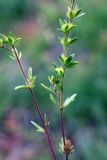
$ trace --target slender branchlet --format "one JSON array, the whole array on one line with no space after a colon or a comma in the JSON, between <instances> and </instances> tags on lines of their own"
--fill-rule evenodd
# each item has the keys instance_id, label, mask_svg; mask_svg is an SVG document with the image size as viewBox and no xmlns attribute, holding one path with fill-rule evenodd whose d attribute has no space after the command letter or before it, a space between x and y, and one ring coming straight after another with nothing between
<instances>
[{"instance_id":1,"label":"slender branchlet","mask_svg":"<svg viewBox=\"0 0 107 160\"><path fill-rule=\"evenodd\" d=\"M74 68L78 63L78 62L73 60L74 56L76 56L72 53L71 55L69 55L68 50L71 45L76 41L77 37L71 37L71 32L76 26L74 23L74 19L78 18L84 15L84 13L81 13L81 8L80 10L76 4L75 6L75 0L71 0L71 3L66 13L66 18L65 20L59 19L60 26L59 26L58 30L62 33L60 37L58 37L60 43L63 49L62 53L59 57L59 64L53 63L54 68L53 75L48 77L50 84L50 86L48 87L42 83L41 84L44 88L48 90L50 94L50 98L55 105L58 106L58 111L60 116L61 136L61 141L59 144L59 149L63 154L65 160L69 160L69 154L74 151L74 147L71 141L71 140L66 137L64 122L64 111L70 103L71 103L75 100L76 94L74 94L71 96L65 99L64 94L64 79L66 71L66 70ZM46 114L45 113L43 118L43 116L37 102L33 91L33 87L35 86L36 76L33 76L31 66L28 70L28 71L27 75L26 75L22 65L21 60L20 60L22 55L20 51L19 53L16 47L20 41L22 39L20 38L15 39L13 34L11 33L10 32L8 36L7 36L0 34L0 48L7 50L10 54L10 58L16 61L20 70L25 81L25 83L26 84L15 87L15 90L20 89L27 89L29 92L32 98L32 100L40 118L42 125L42 127L36 123L32 121L30 122L36 127L36 131L45 134L52 154L53 159L56 160L56 156L54 152L53 146L51 141L48 129L50 122L48 119Z\"/></svg>"},{"instance_id":2,"label":"slender branchlet","mask_svg":"<svg viewBox=\"0 0 107 160\"><path fill-rule=\"evenodd\" d=\"M48 87L43 84L41 85L50 92L50 98L58 107L58 109L60 116L61 131L62 139L60 145L60 149L64 154L65 160L68 160L70 152L74 151L74 147L71 141L68 139L66 137L64 123L64 111L67 106L72 102L75 100L76 94L73 94L73 95L69 97L64 101L64 79L66 71L66 70L74 68L78 63L78 62L73 60L74 54L68 55L69 54L68 51L69 47L74 43L77 38L78 37L72 37L71 39L71 32L76 26L73 20L84 15L84 13L79 13L81 12L81 8L80 10L76 4L75 6L75 0L71 0L71 4L68 8L67 12L66 13L66 18L65 20L59 19L60 27L59 26L58 30L63 33L62 36L58 37L61 45L62 45L63 51L61 55L59 57L60 64L56 65L58 64L54 63L54 71L53 75L49 77L50 87Z\"/></svg>"},{"instance_id":3,"label":"slender branchlet","mask_svg":"<svg viewBox=\"0 0 107 160\"><path fill-rule=\"evenodd\" d=\"M74 8L74 6L75 0L71 0L72 8L73 10Z\"/></svg>"},{"instance_id":4,"label":"slender branchlet","mask_svg":"<svg viewBox=\"0 0 107 160\"><path fill-rule=\"evenodd\" d=\"M8 33L10 34L8 36L2 35L1 36L0 43L0 47L10 52L11 53L10 58L16 61L20 70L25 81L25 85L21 85L14 88L17 89L28 89L28 91L29 91L32 98L33 102L35 106L41 121L43 128L38 125L34 122L31 123L36 127L38 132L40 132L45 133L50 149L52 153L53 159L56 160L56 155L55 155L53 147L47 127L45 123L45 119L43 117L37 102L35 97L34 95L33 88L35 84L36 76L33 76L32 74L32 70L31 66L28 70L28 74L27 77L24 71L23 67L20 60L21 58L21 53L18 53L17 48L16 50L16 45L18 44L21 39L19 38L15 39L12 33Z\"/></svg>"}]
</instances>

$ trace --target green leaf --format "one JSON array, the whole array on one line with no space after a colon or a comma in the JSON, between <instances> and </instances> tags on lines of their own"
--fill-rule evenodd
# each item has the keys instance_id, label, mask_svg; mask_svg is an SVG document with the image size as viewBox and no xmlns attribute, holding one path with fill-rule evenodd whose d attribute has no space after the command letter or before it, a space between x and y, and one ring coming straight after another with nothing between
<instances>
[{"instance_id":1,"label":"green leaf","mask_svg":"<svg viewBox=\"0 0 107 160\"><path fill-rule=\"evenodd\" d=\"M74 101L76 96L77 96L77 94L73 94L72 96L67 98L64 103L63 106L63 108L67 107L70 103Z\"/></svg>"},{"instance_id":2,"label":"green leaf","mask_svg":"<svg viewBox=\"0 0 107 160\"><path fill-rule=\"evenodd\" d=\"M70 63L72 59L72 56L69 56L66 61L66 64Z\"/></svg>"},{"instance_id":3,"label":"green leaf","mask_svg":"<svg viewBox=\"0 0 107 160\"><path fill-rule=\"evenodd\" d=\"M58 77L64 74L64 70L63 67L56 67L55 70L55 72Z\"/></svg>"},{"instance_id":4,"label":"green leaf","mask_svg":"<svg viewBox=\"0 0 107 160\"><path fill-rule=\"evenodd\" d=\"M83 16L87 13L81 13L77 16L75 17L78 18Z\"/></svg>"},{"instance_id":5,"label":"green leaf","mask_svg":"<svg viewBox=\"0 0 107 160\"><path fill-rule=\"evenodd\" d=\"M33 76L35 77L31 77L33 78L29 80L29 83L28 88L33 88L35 86L36 76Z\"/></svg>"},{"instance_id":6,"label":"green leaf","mask_svg":"<svg viewBox=\"0 0 107 160\"><path fill-rule=\"evenodd\" d=\"M7 37L5 35L1 34L0 35L3 39L4 38Z\"/></svg>"},{"instance_id":7,"label":"green leaf","mask_svg":"<svg viewBox=\"0 0 107 160\"><path fill-rule=\"evenodd\" d=\"M12 37L13 39L14 36L12 32L9 32L9 33L8 37Z\"/></svg>"},{"instance_id":8,"label":"green leaf","mask_svg":"<svg viewBox=\"0 0 107 160\"><path fill-rule=\"evenodd\" d=\"M43 87L50 92L53 93L53 91L51 87L48 87L42 83L41 84L42 88Z\"/></svg>"},{"instance_id":9,"label":"green leaf","mask_svg":"<svg viewBox=\"0 0 107 160\"><path fill-rule=\"evenodd\" d=\"M4 46L3 45L3 41L4 40L0 39L0 47Z\"/></svg>"},{"instance_id":10,"label":"green leaf","mask_svg":"<svg viewBox=\"0 0 107 160\"><path fill-rule=\"evenodd\" d=\"M55 69L57 66L57 64L53 62L52 64Z\"/></svg>"},{"instance_id":11,"label":"green leaf","mask_svg":"<svg viewBox=\"0 0 107 160\"><path fill-rule=\"evenodd\" d=\"M59 143L59 152L62 153L64 152L64 148L63 139L62 137L61 140Z\"/></svg>"},{"instance_id":12,"label":"green leaf","mask_svg":"<svg viewBox=\"0 0 107 160\"><path fill-rule=\"evenodd\" d=\"M13 89L17 90L18 89L28 89L28 86L26 85L19 85L21 86L17 86Z\"/></svg>"},{"instance_id":13,"label":"green leaf","mask_svg":"<svg viewBox=\"0 0 107 160\"><path fill-rule=\"evenodd\" d=\"M72 68L76 66L79 62L77 61L72 61L64 66L67 68Z\"/></svg>"},{"instance_id":14,"label":"green leaf","mask_svg":"<svg viewBox=\"0 0 107 160\"><path fill-rule=\"evenodd\" d=\"M50 95L50 99L53 103L57 105L57 103L55 99L51 93Z\"/></svg>"},{"instance_id":15,"label":"green leaf","mask_svg":"<svg viewBox=\"0 0 107 160\"><path fill-rule=\"evenodd\" d=\"M47 128L50 124L50 122L47 117L46 112L44 115L45 126L46 124Z\"/></svg>"},{"instance_id":16,"label":"green leaf","mask_svg":"<svg viewBox=\"0 0 107 160\"><path fill-rule=\"evenodd\" d=\"M78 16L82 10L83 9L77 9L79 10L75 10L74 13L74 17Z\"/></svg>"},{"instance_id":17,"label":"green leaf","mask_svg":"<svg viewBox=\"0 0 107 160\"><path fill-rule=\"evenodd\" d=\"M74 38L70 39L72 38L68 38L68 43L67 41L68 45L69 45L76 41L77 39L77 37Z\"/></svg>"},{"instance_id":18,"label":"green leaf","mask_svg":"<svg viewBox=\"0 0 107 160\"><path fill-rule=\"evenodd\" d=\"M28 72L28 78L29 80L32 79L32 69L33 68L29 67Z\"/></svg>"},{"instance_id":19,"label":"green leaf","mask_svg":"<svg viewBox=\"0 0 107 160\"><path fill-rule=\"evenodd\" d=\"M77 38L77 37L71 39L70 37L66 38L67 37L59 37L59 40L62 46L67 47L74 42Z\"/></svg>"},{"instance_id":20,"label":"green leaf","mask_svg":"<svg viewBox=\"0 0 107 160\"><path fill-rule=\"evenodd\" d=\"M8 37L8 44L13 45L14 43L14 38L12 37Z\"/></svg>"},{"instance_id":21,"label":"green leaf","mask_svg":"<svg viewBox=\"0 0 107 160\"><path fill-rule=\"evenodd\" d=\"M36 131L40 133L45 133L45 130L43 128L33 121L30 122L34 125L35 128L36 126Z\"/></svg>"},{"instance_id":22,"label":"green leaf","mask_svg":"<svg viewBox=\"0 0 107 160\"><path fill-rule=\"evenodd\" d=\"M61 26L58 30L60 30L62 32L67 33L68 32L75 27L77 26L75 25L74 24L69 22L70 23L66 22L62 25Z\"/></svg>"},{"instance_id":23,"label":"green leaf","mask_svg":"<svg viewBox=\"0 0 107 160\"><path fill-rule=\"evenodd\" d=\"M68 24L66 23L62 25L60 30L63 32L67 32L68 28Z\"/></svg>"},{"instance_id":24,"label":"green leaf","mask_svg":"<svg viewBox=\"0 0 107 160\"><path fill-rule=\"evenodd\" d=\"M11 56L8 56L13 60L15 60L15 57Z\"/></svg>"},{"instance_id":25,"label":"green leaf","mask_svg":"<svg viewBox=\"0 0 107 160\"><path fill-rule=\"evenodd\" d=\"M67 58L63 53L60 57L59 55L59 59L61 63L65 64Z\"/></svg>"},{"instance_id":26,"label":"green leaf","mask_svg":"<svg viewBox=\"0 0 107 160\"><path fill-rule=\"evenodd\" d=\"M31 66L28 70L27 77L28 75L28 79L29 85L28 83L28 88L33 88L35 86L36 76L33 76L32 74L32 70Z\"/></svg>"},{"instance_id":27,"label":"green leaf","mask_svg":"<svg viewBox=\"0 0 107 160\"><path fill-rule=\"evenodd\" d=\"M73 15L72 10L68 5L68 9L66 15L68 18L73 18Z\"/></svg>"},{"instance_id":28,"label":"green leaf","mask_svg":"<svg viewBox=\"0 0 107 160\"><path fill-rule=\"evenodd\" d=\"M60 17L59 22L61 27L64 23L64 22Z\"/></svg>"},{"instance_id":29,"label":"green leaf","mask_svg":"<svg viewBox=\"0 0 107 160\"><path fill-rule=\"evenodd\" d=\"M18 56L19 59L21 59L22 55L21 51Z\"/></svg>"},{"instance_id":30,"label":"green leaf","mask_svg":"<svg viewBox=\"0 0 107 160\"><path fill-rule=\"evenodd\" d=\"M67 41L65 37L60 37L59 39L62 46L66 46L67 45Z\"/></svg>"},{"instance_id":31,"label":"green leaf","mask_svg":"<svg viewBox=\"0 0 107 160\"><path fill-rule=\"evenodd\" d=\"M18 45L20 43L21 39L22 38L17 38L14 42L14 46Z\"/></svg>"}]
</instances>

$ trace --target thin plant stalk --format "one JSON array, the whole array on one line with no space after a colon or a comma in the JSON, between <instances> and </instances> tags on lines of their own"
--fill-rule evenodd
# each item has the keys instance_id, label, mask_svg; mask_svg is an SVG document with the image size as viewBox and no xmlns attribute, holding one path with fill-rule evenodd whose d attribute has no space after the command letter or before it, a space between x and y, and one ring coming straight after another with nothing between
<instances>
[{"instance_id":1,"label":"thin plant stalk","mask_svg":"<svg viewBox=\"0 0 107 160\"><path fill-rule=\"evenodd\" d=\"M40 110L37 102L33 92L32 88L28 88L29 91L32 98L34 104L37 110L39 116L42 124L45 131L45 133L49 146L54 160L56 160L56 156L54 152L54 151L50 137L49 132L48 134L48 130L45 124L44 120L42 116L42 114ZM11 51L13 55L14 54L15 55L17 64L18 64L20 70L27 85L29 85L29 82L28 81L25 73L22 65L17 54L17 52L15 48L13 46L12 50L7 48L4 49Z\"/></svg>"},{"instance_id":2,"label":"thin plant stalk","mask_svg":"<svg viewBox=\"0 0 107 160\"><path fill-rule=\"evenodd\" d=\"M63 141L64 147L65 145L65 133L64 124L63 115L63 111L60 111L60 118L61 126L61 130Z\"/></svg>"},{"instance_id":3,"label":"thin plant stalk","mask_svg":"<svg viewBox=\"0 0 107 160\"><path fill-rule=\"evenodd\" d=\"M66 160L68 160L68 156L69 154L64 155L66 156Z\"/></svg>"},{"instance_id":4,"label":"thin plant stalk","mask_svg":"<svg viewBox=\"0 0 107 160\"><path fill-rule=\"evenodd\" d=\"M72 54L69 56L67 56L68 51L68 47L78 38L76 37L72 38L71 36L70 38L70 31L75 27L77 26L73 24L73 22L74 18L83 16L86 13L80 13L81 11L82 10L75 6L75 0L71 0L72 5L70 8L68 5L68 9L66 14L67 20L63 20L61 19L59 20L60 24L60 28L57 29L62 32L63 32L64 36L59 37L59 40L63 48L63 55L62 53L59 57L60 63L61 61L61 66L59 66L56 64L54 64L54 75L48 77L49 81L51 85L50 87L45 86L43 83L41 85L50 92L50 99L57 105L59 109L60 119L61 131L62 139L60 145L60 149L63 153L64 157L65 160L68 160L69 158L69 154L74 151L74 147L72 144L71 140L67 139L65 135L64 120L64 109L71 103L75 100L76 94L74 94L71 96L66 98L64 102L64 90L63 92L64 84L64 78L66 69L74 68L78 63L78 62L73 60L74 54ZM21 88L27 88L29 91L32 98L33 103L36 108L42 124L43 127L42 134L44 131L52 154L53 160L56 160L56 156L54 152L53 146L51 140L48 129L48 120L45 121L45 118L43 118L41 111L39 108L39 107L34 94L33 89L36 77L35 75L33 78L32 73L32 69L31 67L28 71L28 78L25 73L22 65L20 60L21 56L21 53L18 53L17 49L15 48L16 44L20 42L20 38L14 39L14 37L12 33L11 34L10 32L8 37L4 35L0 34L0 36L3 38L0 38L0 48L6 49L6 50L11 52L13 54L10 57L16 61L24 79L26 85L17 86L16 88L18 89ZM6 47L6 46L10 46L11 47ZM41 128L40 126L39 129Z\"/></svg>"},{"instance_id":5,"label":"thin plant stalk","mask_svg":"<svg viewBox=\"0 0 107 160\"><path fill-rule=\"evenodd\" d=\"M71 0L72 8L73 10L74 6L75 0Z\"/></svg>"},{"instance_id":6,"label":"thin plant stalk","mask_svg":"<svg viewBox=\"0 0 107 160\"><path fill-rule=\"evenodd\" d=\"M60 119L61 131L63 142L63 146L67 145L66 144L65 139L65 132L64 123L63 110L63 99L64 93L63 92L64 80L64 76L65 72L64 72L62 77L62 81L61 90L59 92L59 105L60 115ZM65 156L65 160L68 160L68 153L64 152ZM65 51L66 53L66 50Z\"/></svg>"}]
</instances>

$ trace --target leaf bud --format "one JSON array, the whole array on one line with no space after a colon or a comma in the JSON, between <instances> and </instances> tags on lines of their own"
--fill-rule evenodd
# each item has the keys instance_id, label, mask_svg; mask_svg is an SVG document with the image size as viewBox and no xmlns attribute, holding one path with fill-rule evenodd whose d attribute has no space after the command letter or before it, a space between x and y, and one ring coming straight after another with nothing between
<instances>
[{"instance_id":1,"label":"leaf bud","mask_svg":"<svg viewBox=\"0 0 107 160\"><path fill-rule=\"evenodd\" d=\"M0 47L4 46L3 45L3 41L4 40L0 39Z\"/></svg>"}]
</instances>

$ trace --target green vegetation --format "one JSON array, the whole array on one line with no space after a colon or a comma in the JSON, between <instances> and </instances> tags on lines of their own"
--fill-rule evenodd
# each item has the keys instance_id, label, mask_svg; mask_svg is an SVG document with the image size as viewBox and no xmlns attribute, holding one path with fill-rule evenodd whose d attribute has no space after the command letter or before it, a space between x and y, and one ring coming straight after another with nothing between
<instances>
[{"instance_id":1,"label":"green vegetation","mask_svg":"<svg viewBox=\"0 0 107 160\"><path fill-rule=\"evenodd\" d=\"M106 72L107 74L106 60L107 40L106 36L107 32L106 13L107 9L106 0L94 1L89 0L87 1L77 1L80 7L84 8L84 12L88 13L82 19L74 22L80 27L73 29L73 37L78 36L77 44L73 46L74 53L79 53L74 56L79 62L78 66L71 71L67 71L65 78L66 85L65 89L65 97L71 94L78 93L77 99L73 104L72 108L68 107L65 111L66 118L65 119L65 124L68 137L72 138L76 148L74 153L72 155L72 160L79 159L89 160L94 159L98 160L102 159L106 160L107 155L106 152L107 145L105 140L107 137L106 133L107 109L106 105L107 101ZM33 67L37 77L36 83L38 88L34 88L37 96L38 102L40 102L41 109L44 113L48 109L49 119L52 119L53 129L51 133L55 141L59 141L60 134L54 126L58 125L58 115L56 110L48 100L48 93L41 88L39 91L39 81L42 82L47 83L47 76L51 74L50 62L55 61L62 51L56 40L56 28L58 25L58 17L64 18L63 14L66 9L66 1L62 2L61 0L55 1L46 1L46 4L42 1L36 1L34 6L34 1L23 1L23 4L18 0L4 0L6 1L1 0L0 3L0 33L7 33L11 30L22 38L22 44L19 46L24 54L24 59L22 59L26 71L28 67L28 64ZM0 53L0 74L3 76L0 76L0 118L2 127L1 132L3 131L4 117L9 107L18 111L23 108L28 111L29 110L31 116L29 120L39 121L32 112L34 112L30 98L26 91L13 91L13 88L19 84L20 86L22 80L14 63L10 63L8 56L1 50ZM44 159L44 154L47 158L48 156L44 150L43 158L37 154L40 159ZM29 135L25 136L31 140L32 134L28 131ZM31 30L27 29L30 24ZM23 128L27 133L27 128ZM39 139L38 134L36 138ZM33 15L33 21L31 20Z\"/></svg>"}]
</instances>

